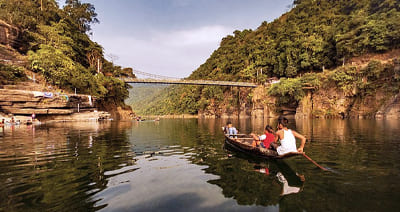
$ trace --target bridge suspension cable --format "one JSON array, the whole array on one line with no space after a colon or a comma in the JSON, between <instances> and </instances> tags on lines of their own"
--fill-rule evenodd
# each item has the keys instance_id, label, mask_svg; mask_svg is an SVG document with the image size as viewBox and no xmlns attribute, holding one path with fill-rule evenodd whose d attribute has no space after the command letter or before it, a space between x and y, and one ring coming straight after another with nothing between
<instances>
[{"instance_id":1,"label":"bridge suspension cable","mask_svg":"<svg viewBox=\"0 0 400 212\"><path fill-rule=\"evenodd\" d=\"M146 76L151 78L146 79L130 78L119 78L126 83L138 83L165 84L177 84L198 85L207 85L222 86L243 87L257 87L257 85L253 83L247 82L224 81L202 80L189 80L178 78L169 77L160 75L152 74L136 70L133 70L133 72L136 76L136 74Z\"/></svg>"},{"instance_id":2,"label":"bridge suspension cable","mask_svg":"<svg viewBox=\"0 0 400 212\"><path fill-rule=\"evenodd\" d=\"M181 78L178 78L165 76L153 74L148 73L137 70L133 70L133 72L136 76L136 74L145 76L149 77L153 79L160 79L169 80L167 79L172 80L181 80Z\"/></svg>"}]
</instances>

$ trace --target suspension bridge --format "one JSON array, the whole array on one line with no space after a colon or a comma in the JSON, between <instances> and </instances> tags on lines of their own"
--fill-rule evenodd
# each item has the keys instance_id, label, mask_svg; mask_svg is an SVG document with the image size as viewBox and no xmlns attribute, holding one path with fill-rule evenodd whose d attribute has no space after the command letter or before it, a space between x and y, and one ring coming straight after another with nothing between
<instances>
[{"instance_id":1,"label":"suspension bridge","mask_svg":"<svg viewBox=\"0 0 400 212\"><path fill-rule=\"evenodd\" d=\"M223 81L201 80L191 80L169 77L152 74L136 70L133 70L133 72L136 76L139 75L147 77L148 78L143 79L139 78L119 78L126 83L144 83L155 84L176 84L197 85L208 85L221 86L242 87L252 87L254 88L258 86L254 83L245 82Z\"/></svg>"}]
</instances>

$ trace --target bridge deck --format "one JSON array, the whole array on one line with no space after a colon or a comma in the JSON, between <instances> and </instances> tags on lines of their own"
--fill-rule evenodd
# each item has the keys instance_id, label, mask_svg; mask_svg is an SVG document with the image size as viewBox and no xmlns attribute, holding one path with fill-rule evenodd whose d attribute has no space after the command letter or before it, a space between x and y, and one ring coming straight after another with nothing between
<instances>
[{"instance_id":1,"label":"bridge deck","mask_svg":"<svg viewBox=\"0 0 400 212\"><path fill-rule=\"evenodd\" d=\"M127 78L122 78L120 79L126 83L142 83L163 84L178 84L199 85L210 85L223 86L244 87L256 87L258 86L254 83L242 82L220 81L202 80L165 80L147 79Z\"/></svg>"}]
</instances>

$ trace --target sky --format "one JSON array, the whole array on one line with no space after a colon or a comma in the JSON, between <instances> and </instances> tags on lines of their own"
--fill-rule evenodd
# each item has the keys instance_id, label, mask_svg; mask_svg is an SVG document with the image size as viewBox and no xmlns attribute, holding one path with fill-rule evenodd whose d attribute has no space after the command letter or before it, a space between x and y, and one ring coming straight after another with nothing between
<instances>
[{"instance_id":1,"label":"sky","mask_svg":"<svg viewBox=\"0 0 400 212\"><path fill-rule=\"evenodd\" d=\"M264 21L270 22L289 10L293 0L81 0L93 4L96 9L100 23L92 25L92 39L104 47L106 58L123 67L131 67L136 70L158 75L181 78L187 77L210 57L213 51L217 49L222 39L236 30L255 29ZM147 77L138 75L139 79Z\"/></svg>"}]
</instances>

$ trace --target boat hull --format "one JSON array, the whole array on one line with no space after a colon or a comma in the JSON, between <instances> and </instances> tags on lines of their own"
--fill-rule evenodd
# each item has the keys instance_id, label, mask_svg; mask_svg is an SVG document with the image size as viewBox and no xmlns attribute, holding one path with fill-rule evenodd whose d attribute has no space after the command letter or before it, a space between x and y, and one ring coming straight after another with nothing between
<instances>
[{"instance_id":1,"label":"boat hull","mask_svg":"<svg viewBox=\"0 0 400 212\"><path fill-rule=\"evenodd\" d=\"M253 141L250 136L245 135L241 135L235 136L238 138L233 138L228 135L225 135L225 144L229 147L237 151L239 151L247 154L253 156L261 158L270 159L281 159L299 155L302 155L302 153L294 152L287 153L283 155L278 155L278 153L274 150L255 147L252 146L251 143Z\"/></svg>"}]
</instances>

